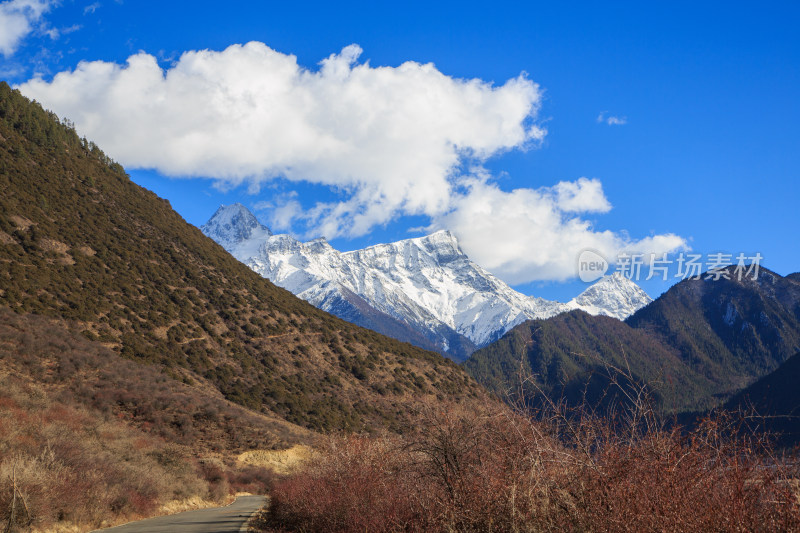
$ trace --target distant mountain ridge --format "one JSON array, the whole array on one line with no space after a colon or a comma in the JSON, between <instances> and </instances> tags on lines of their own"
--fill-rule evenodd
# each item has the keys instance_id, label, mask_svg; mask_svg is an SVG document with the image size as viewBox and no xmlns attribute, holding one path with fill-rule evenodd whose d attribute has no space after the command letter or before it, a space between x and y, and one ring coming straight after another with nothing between
<instances>
[{"instance_id":1,"label":"distant mountain ridge","mask_svg":"<svg viewBox=\"0 0 800 533\"><path fill-rule=\"evenodd\" d=\"M557 397L564 393L569 401L579 401L587 383L601 385L608 365L631 370L634 378L651 383L658 389L659 402L664 409L675 411L703 410L717 405L761 377L771 372L800 350L800 282L795 275L783 276L762 267L756 280L746 277L738 279L733 266L727 270L728 279L688 279L680 282L622 323L574 312L543 320L530 321L516 326L497 342L477 351L465 362L465 366L478 381L501 395L520 386L520 373L532 376L532 395L541 391ZM599 393L590 387L589 393Z\"/></svg>"},{"instance_id":2,"label":"distant mountain ridge","mask_svg":"<svg viewBox=\"0 0 800 533\"><path fill-rule=\"evenodd\" d=\"M594 315L605 315L623 319L650 302L651 298L633 282L619 275L605 277L567 304L521 294L471 260L461 249L454 235L447 231L439 231L429 235L347 252L339 252L322 238L303 243L288 235L275 235L240 203L221 207L200 230L258 273L318 307L355 323L424 347L432 347L457 359L464 358L476 348L490 343L514 326L528 319L545 318L578 308Z\"/></svg>"}]
</instances>

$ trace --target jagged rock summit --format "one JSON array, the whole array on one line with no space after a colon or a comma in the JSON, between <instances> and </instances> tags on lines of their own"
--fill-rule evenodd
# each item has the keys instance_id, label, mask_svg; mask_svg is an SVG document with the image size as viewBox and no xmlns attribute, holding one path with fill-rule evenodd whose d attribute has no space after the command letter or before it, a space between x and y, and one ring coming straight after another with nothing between
<instances>
[{"instance_id":1,"label":"jagged rock summit","mask_svg":"<svg viewBox=\"0 0 800 533\"><path fill-rule=\"evenodd\" d=\"M289 235L274 235L240 204L221 207L201 229L238 259L260 274L316 306L342 318L427 348L433 348L459 359L464 358L476 348L494 341L511 328L525 320L550 317L565 311L581 308L591 314L601 314L623 319L651 301L648 295L634 283L621 276L607 276L567 304L521 294L472 261L461 249L455 236L446 229L424 236L347 252L339 252L322 238L304 243Z\"/></svg>"},{"instance_id":2,"label":"jagged rock summit","mask_svg":"<svg viewBox=\"0 0 800 533\"><path fill-rule=\"evenodd\" d=\"M232 246L248 241L262 240L273 235L271 231L265 226L241 203L236 203L226 206L222 204L206 225L201 226L201 231L228 250Z\"/></svg>"}]
</instances>

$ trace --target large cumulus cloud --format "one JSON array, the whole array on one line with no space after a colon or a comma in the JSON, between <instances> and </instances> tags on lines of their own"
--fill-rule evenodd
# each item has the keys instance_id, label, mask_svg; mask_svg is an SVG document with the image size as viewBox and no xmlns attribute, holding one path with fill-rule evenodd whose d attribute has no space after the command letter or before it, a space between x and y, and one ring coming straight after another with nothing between
<instances>
[{"instance_id":1,"label":"large cumulus cloud","mask_svg":"<svg viewBox=\"0 0 800 533\"><path fill-rule=\"evenodd\" d=\"M586 213L604 213L611 208L599 181L583 179L542 188L502 191L483 170L482 162L502 152L533 147L546 136L537 119L542 97L539 87L525 73L499 84L477 79L456 79L441 72L433 65L409 61L396 67L373 66L359 60L362 50L353 44L321 61L317 69L300 66L295 56L278 52L257 41L219 51L187 51L170 67L164 70L152 55L141 53L129 57L125 65L99 61L81 63L73 70L57 74L52 80L34 79L20 86L20 91L75 122L77 129L129 168L152 168L174 177L210 177L230 185L249 184L252 190L276 178L319 185L338 192L338 200L313 204L288 193L270 203L278 226L299 224L324 237L358 236L401 216L421 215L431 220L431 227L447 227L462 239L465 251L512 283L572 276L575 249L591 246L610 252L638 243L618 233L595 231L581 216ZM683 240L670 234L638 242L657 251L683 246Z\"/></svg>"}]
</instances>

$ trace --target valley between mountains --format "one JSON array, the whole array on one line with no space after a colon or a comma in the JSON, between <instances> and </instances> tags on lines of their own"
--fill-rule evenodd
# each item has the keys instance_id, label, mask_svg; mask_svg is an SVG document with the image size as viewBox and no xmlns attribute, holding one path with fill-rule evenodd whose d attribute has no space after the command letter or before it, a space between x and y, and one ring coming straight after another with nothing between
<instances>
[{"instance_id":1,"label":"valley between mountains","mask_svg":"<svg viewBox=\"0 0 800 533\"><path fill-rule=\"evenodd\" d=\"M471 260L447 231L349 252L339 252L322 239L303 243L288 235L275 235L241 204L221 207L201 229L188 224L165 200L132 182L122 167L54 114L0 82L0 524L11 530L89 530L143 517L224 503L239 491L271 495L271 503L252 525L264 531L558 531L800 529L793 461L783 462L759 433L728 430L711 409L756 405L763 414L780 414L783 451L796 444L800 339L800 273L781 275L763 267L757 278L685 279L654 300L623 275L608 275L565 304L521 294ZM693 426L681 429L664 421L676 416L691 417Z\"/></svg>"}]
</instances>

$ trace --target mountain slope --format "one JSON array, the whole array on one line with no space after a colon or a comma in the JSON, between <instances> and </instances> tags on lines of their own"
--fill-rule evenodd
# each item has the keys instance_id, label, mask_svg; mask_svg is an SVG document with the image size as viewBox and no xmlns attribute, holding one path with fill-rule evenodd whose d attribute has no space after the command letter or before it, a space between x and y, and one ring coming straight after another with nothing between
<instances>
[{"instance_id":1,"label":"mountain slope","mask_svg":"<svg viewBox=\"0 0 800 533\"><path fill-rule=\"evenodd\" d=\"M227 401L212 387L187 384L168 377L159 365L144 365L122 358L96 341L85 339L80 330L63 320L13 312L0 307L0 522L6 526L12 504L12 476L25 501L26 513L18 513L20 530L32 521L36 531L86 531L155 514L163 504L179 508L204 500L225 504L229 491L264 492L272 476L268 471L239 464L237 457L244 451L282 449L298 443L314 442L312 433L273 416L261 415Z\"/></svg>"},{"instance_id":2,"label":"mountain slope","mask_svg":"<svg viewBox=\"0 0 800 533\"><path fill-rule=\"evenodd\" d=\"M463 365L481 383L502 397L509 395L515 399L521 391L530 399L536 399L542 393L552 400L563 399L573 405L581 403L584 399L592 405L603 403L617 396L619 391L609 385L615 377L627 383L627 373L638 382L646 381L652 383L659 403L669 410L683 410L694 406L695 399L703 395L705 382L685 365L676 351L655 341L651 336L611 317L589 315L581 311L572 311L549 319L529 321L515 327L496 342L475 352Z\"/></svg>"},{"instance_id":3,"label":"mountain slope","mask_svg":"<svg viewBox=\"0 0 800 533\"><path fill-rule=\"evenodd\" d=\"M725 403L725 408L733 411L741 409L747 412L752 409L758 415L765 417L760 423L768 430L776 435L781 443L785 445L795 445L800 443L800 389L800 352L788 359L775 370L736 394Z\"/></svg>"},{"instance_id":4,"label":"mountain slope","mask_svg":"<svg viewBox=\"0 0 800 533\"><path fill-rule=\"evenodd\" d=\"M66 319L87 336L126 358L163 367L172 376L212 386L233 402L315 429L357 429L396 428L408 417L409 406L436 398L469 399L481 396L479 388L458 366L436 354L424 351L352 325L319 310L255 274L174 212L166 201L132 183L122 168L51 114L0 83L0 304L20 313L33 313Z\"/></svg>"},{"instance_id":5,"label":"mountain slope","mask_svg":"<svg viewBox=\"0 0 800 533\"><path fill-rule=\"evenodd\" d=\"M645 330L665 344L678 349L686 362L699 373L708 377L720 394L730 394L777 368L783 362L800 349L800 283L782 276L762 267L756 281L748 277L738 280L733 266L727 269L730 280L691 279L680 282L651 304L634 314L626 322L634 328Z\"/></svg>"},{"instance_id":6,"label":"mountain slope","mask_svg":"<svg viewBox=\"0 0 800 533\"><path fill-rule=\"evenodd\" d=\"M254 447L281 448L313 439L311 432L273 416L259 414L225 400L219 392L208 386L191 386L182 380L169 379L164 371L156 365L144 365L122 358L100 343L86 339L77 328L62 320L28 314L16 314L6 308L0 308L0 373L37 385L65 401L110 414L141 431L186 448L186 452L209 454L222 451L237 453Z\"/></svg>"},{"instance_id":7,"label":"mountain slope","mask_svg":"<svg viewBox=\"0 0 800 533\"><path fill-rule=\"evenodd\" d=\"M800 283L762 268L758 281L736 279L731 268L732 280L685 280L675 285L659 298L634 314L624 323L609 319L572 313L544 320L527 322L516 327L497 342L476 352L466 361L465 366L476 379L496 392L503 393L519 386L521 362L523 377L533 373L532 387L550 394L582 390L592 372L596 381L606 364L630 369L634 378L655 383L662 407L668 410L683 411L709 408L774 369L800 348ZM574 393L566 398L572 402L580 400Z\"/></svg>"},{"instance_id":8,"label":"mountain slope","mask_svg":"<svg viewBox=\"0 0 800 533\"><path fill-rule=\"evenodd\" d=\"M201 229L237 258L265 277L318 307L351 321L426 347L431 346L458 359L496 339L513 326L527 319L548 317L572 309L624 318L651 300L646 293L629 280L620 276L610 276L600 281L574 300L564 304L521 294L470 260L451 233L443 230L430 235L343 253L333 249L323 238L303 243L288 235L272 235L241 203L221 207ZM233 229L230 223L235 220L243 222L241 228Z\"/></svg>"}]
</instances>

